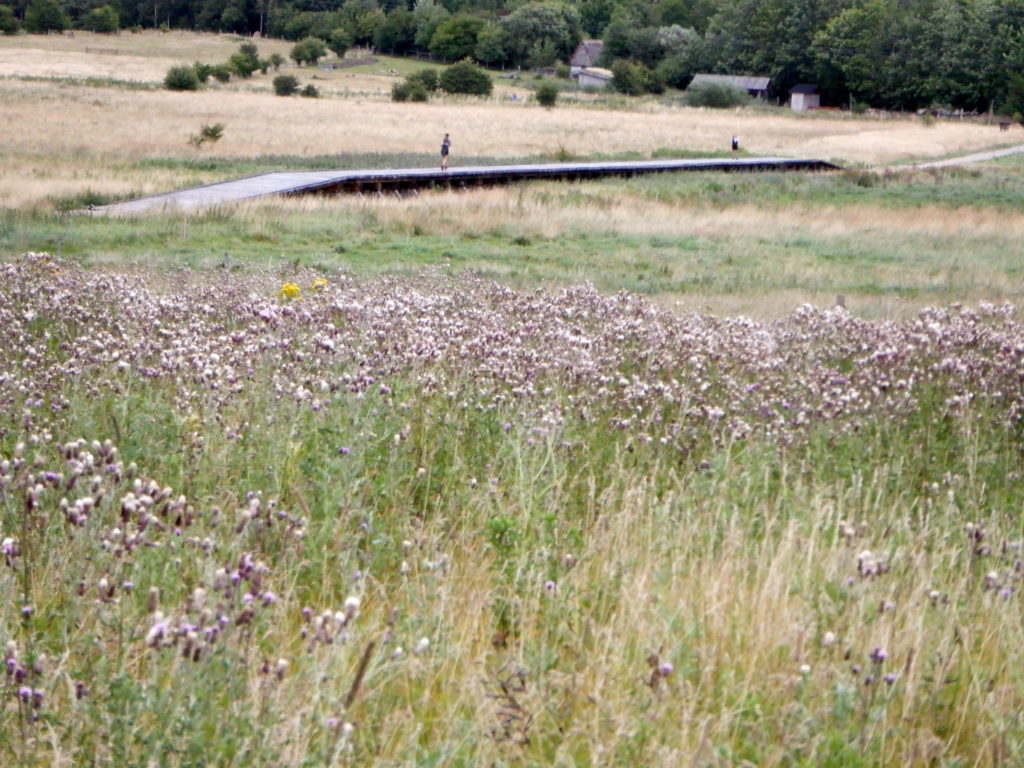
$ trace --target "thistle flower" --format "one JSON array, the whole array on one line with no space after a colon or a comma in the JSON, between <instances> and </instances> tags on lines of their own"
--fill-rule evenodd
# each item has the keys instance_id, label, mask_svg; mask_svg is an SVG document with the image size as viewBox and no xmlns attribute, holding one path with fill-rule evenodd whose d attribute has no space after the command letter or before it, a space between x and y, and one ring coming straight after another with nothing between
<instances>
[{"instance_id":1,"label":"thistle flower","mask_svg":"<svg viewBox=\"0 0 1024 768\"><path fill-rule=\"evenodd\" d=\"M360 599L354 596L348 596L344 602L343 606L345 614L345 618L349 620L353 619L358 613L360 606Z\"/></svg>"}]
</instances>

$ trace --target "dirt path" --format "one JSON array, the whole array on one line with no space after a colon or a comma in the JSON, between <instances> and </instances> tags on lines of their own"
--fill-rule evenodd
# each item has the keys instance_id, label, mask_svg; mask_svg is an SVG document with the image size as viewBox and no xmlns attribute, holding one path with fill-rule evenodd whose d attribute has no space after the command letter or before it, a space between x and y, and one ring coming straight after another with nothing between
<instances>
[{"instance_id":1,"label":"dirt path","mask_svg":"<svg viewBox=\"0 0 1024 768\"><path fill-rule=\"evenodd\" d=\"M946 167L990 160L1021 153L1024 153L1024 145L1003 149L976 153L943 160L909 164L901 167L905 168L921 169Z\"/></svg>"}]
</instances>

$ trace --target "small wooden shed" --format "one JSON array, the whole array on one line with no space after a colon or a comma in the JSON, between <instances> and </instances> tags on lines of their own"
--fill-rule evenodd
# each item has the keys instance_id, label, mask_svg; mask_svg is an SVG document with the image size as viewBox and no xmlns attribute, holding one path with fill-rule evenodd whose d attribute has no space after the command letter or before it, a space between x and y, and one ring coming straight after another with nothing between
<instances>
[{"instance_id":1,"label":"small wooden shed","mask_svg":"<svg viewBox=\"0 0 1024 768\"><path fill-rule=\"evenodd\" d=\"M817 85L809 84L797 84L790 91L790 106L793 111L805 111L811 109L817 109L820 105L820 90Z\"/></svg>"}]
</instances>

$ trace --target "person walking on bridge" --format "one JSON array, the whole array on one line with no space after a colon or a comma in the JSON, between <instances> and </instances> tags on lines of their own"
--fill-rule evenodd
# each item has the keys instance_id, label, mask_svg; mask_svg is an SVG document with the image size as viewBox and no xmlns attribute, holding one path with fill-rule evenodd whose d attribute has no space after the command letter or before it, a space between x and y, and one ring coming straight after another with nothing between
<instances>
[{"instance_id":1,"label":"person walking on bridge","mask_svg":"<svg viewBox=\"0 0 1024 768\"><path fill-rule=\"evenodd\" d=\"M441 159L441 164L440 166L441 170L446 170L448 166L448 161L451 141L448 133L445 133L440 149Z\"/></svg>"}]
</instances>

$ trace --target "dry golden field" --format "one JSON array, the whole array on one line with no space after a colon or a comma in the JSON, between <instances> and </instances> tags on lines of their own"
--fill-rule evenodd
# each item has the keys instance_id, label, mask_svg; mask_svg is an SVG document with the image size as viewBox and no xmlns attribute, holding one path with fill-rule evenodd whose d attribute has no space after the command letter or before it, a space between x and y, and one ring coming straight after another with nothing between
<instances>
[{"instance_id":1,"label":"dry golden field","mask_svg":"<svg viewBox=\"0 0 1024 768\"><path fill-rule=\"evenodd\" d=\"M935 158L1007 145L1015 139L984 123L945 121L929 126L916 119L857 118L834 114L805 116L750 110L731 111L686 109L650 101L619 108L578 102L543 111L524 98L505 98L513 89L503 85L491 101L438 99L426 104L399 104L389 101L390 86L398 79L381 66L378 71L361 72L285 69L320 87L325 97L314 100L276 98L270 87L271 75L209 87L198 93L92 87L59 78L108 78L158 84L171 64L196 60L222 62L238 47L239 37L176 33L109 36L24 36L0 39L0 120L0 140L7 156L0 174L0 205L16 208L35 204L47 197L73 194L86 186L104 194L161 192L181 182L171 175L124 168L136 159L195 154L217 157L331 154L341 152L422 153L430 163L439 136L449 131L454 139L454 160L467 156L515 158L561 151L579 155L633 151L646 155L657 150L722 151L733 134L738 134L747 153L820 158L851 165L879 165ZM225 123L225 139L195 151L186 142L203 124ZM288 42L257 40L263 54L289 51Z\"/></svg>"}]
</instances>

